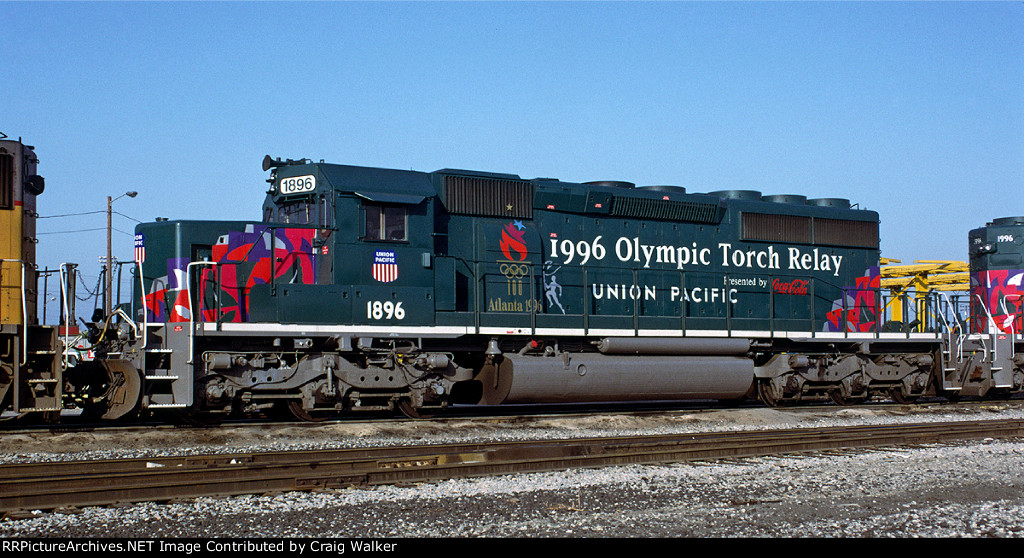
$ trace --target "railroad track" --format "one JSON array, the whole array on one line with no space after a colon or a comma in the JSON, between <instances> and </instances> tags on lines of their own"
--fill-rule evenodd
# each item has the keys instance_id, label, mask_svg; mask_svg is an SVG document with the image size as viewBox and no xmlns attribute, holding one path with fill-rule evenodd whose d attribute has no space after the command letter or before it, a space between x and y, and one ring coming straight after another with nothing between
<instances>
[{"instance_id":1,"label":"railroad track","mask_svg":"<svg viewBox=\"0 0 1024 558\"><path fill-rule=\"evenodd\" d=\"M1024 436L1024 420L987 420L895 425L724 432L628 437L608 437L531 441L234 454L0 465L0 513L146 501L164 501L187 498L437 481L446 479L634 464L654 464L822 451L834 449L925 444L977 438L1011 438Z\"/></svg>"},{"instance_id":2,"label":"railroad track","mask_svg":"<svg viewBox=\"0 0 1024 558\"><path fill-rule=\"evenodd\" d=\"M429 420L435 423L469 420L516 421L558 417L563 418L586 417L599 413L608 415L657 416L675 413L704 413L750 409L767 409L762 403L752 401L737 405L724 406L716 402L704 401L698 402L686 401L682 402L644 402L624 404L604 403L586 406L580 404L558 405L552 404L485 406L456 406ZM318 422L256 418L238 418L205 424L176 424L168 422L139 421L77 421L72 417L63 417L59 424L40 422L22 422L13 417L0 418L0 433L39 432L69 433L78 432L124 432L126 436L136 432L163 430L170 431L189 429L209 431L219 428L272 427L284 426L315 429L325 425L342 424L367 424L408 423L410 419L403 417L347 417ZM993 401L960 401L952 404L942 398L929 402L919 402L909 405L886 401L858 404L855 408L862 411L924 412L930 410L999 405L1008 408L1024 408L1024 399ZM779 409L787 413L808 414L840 411L847 408L830 403L788 406Z\"/></svg>"}]
</instances>

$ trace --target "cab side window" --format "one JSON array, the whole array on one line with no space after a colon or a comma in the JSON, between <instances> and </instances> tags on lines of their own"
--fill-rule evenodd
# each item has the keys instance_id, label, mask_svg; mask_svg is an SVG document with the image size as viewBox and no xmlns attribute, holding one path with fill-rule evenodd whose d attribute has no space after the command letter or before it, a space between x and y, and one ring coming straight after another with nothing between
<instances>
[{"instance_id":1,"label":"cab side window","mask_svg":"<svg viewBox=\"0 0 1024 558\"><path fill-rule=\"evenodd\" d=\"M364 203L366 224L364 240L399 241L407 241L407 211L405 206L376 204Z\"/></svg>"},{"instance_id":2,"label":"cab side window","mask_svg":"<svg viewBox=\"0 0 1024 558\"><path fill-rule=\"evenodd\" d=\"M14 193L14 156L7 154L0 154L0 209L10 209L13 207Z\"/></svg>"},{"instance_id":3,"label":"cab side window","mask_svg":"<svg viewBox=\"0 0 1024 558\"><path fill-rule=\"evenodd\" d=\"M307 224L316 224L316 207L309 201L303 200L282 204L279 208L278 217L278 221L283 223L309 225Z\"/></svg>"}]
</instances>

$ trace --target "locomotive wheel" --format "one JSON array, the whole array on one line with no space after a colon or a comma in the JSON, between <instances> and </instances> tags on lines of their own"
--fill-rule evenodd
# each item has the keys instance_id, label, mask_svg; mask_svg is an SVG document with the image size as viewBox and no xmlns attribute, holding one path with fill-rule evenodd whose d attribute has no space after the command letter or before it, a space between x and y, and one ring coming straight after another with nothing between
<instances>
[{"instance_id":1,"label":"locomotive wheel","mask_svg":"<svg viewBox=\"0 0 1024 558\"><path fill-rule=\"evenodd\" d=\"M307 422L321 422L332 418L332 413L326 412L313 412L306 410L298 400L289 400L287 403L287 407L292 416L299 420Z\"/></svg>"},{"instance_id":2,"label":"locomotive wheel","mask_svg":"<svg viewBox=\"0 0 1024 558\"><path fill-rule=\"evenodd\" d=\"M903 390L899 388L893 388L890 392L890 396L893 401L900 404L912 404L918 400L919 396L915 396L904 394Z\"/></svg>"},{"instance_id":3,"label":"locomotive wheel","mask_svg":"<svg viewBox=\"0 0 1024 558\"><path fill-rule=\"evenodd\" d=\"M428 419L436 416L437 412L433 410L427 410L423 408L415 408L409 399L403 399L398 402L398 408L402 413L402 414L411 419Z\"/></svg>"},{"instance_id":4,"label":"locomotive wheel","mask_svg":"<svg viewBox=\"0 0 1024 558\"><path fill-rule=\"evenodd\" d=\"M757 380L757 396L767 407L778 407L786 404L781 399L778 392L780 391L773 383L770 379Z\"/></svg>"},{"instance_id":5,"label":"locomotive wheel","mask_svg":"<svg viewBox=\"0 0 1024 558\"><path fill-rule=\"evenodd\" d=\"M130 414L138 409L142 388L142 381L138 371L131 362L121 360L111 359L101 361L98 367L92 370L92 382L89 389L92 401L83 410L83 416L92 419L114 420Z\"/></svg>"},{"instance_id":6,"label":"locomotive wheel","mask_svg":"<svg viewBox=\"0 0 1024 558\"><path fill-rule=\"evenodd\" d=\"M180 409L174 410L167 414L176 422L183 425L199 427L218 426L221 422L221 416L202 412L192 406L192 408Z\"/></svg>"},{"instance_id":7,"label":"locomotive wheel","mask_svg":"<svg viewBox=\"0 0 1024 558\"><path fill-rule=\"evenodd\" d=\"M866 396L850 397L844 396L839 390L833 390L829 392L830 399L836 404L842 406L849 406L859 404L865 402L869 398Z\"/></svg>"},{"instance_id":8,"label":"locomotive wheel","mask_svg":"<svg viewBox=\"0 0 1024 558\"><path fill-rule=\"evenodd\" d=\"M0 383L0 416L5 411L12 407L13 395L11 391L5 390L9 385L5 386ZM12 415L11 417L5 418L0 417L0 422L12 420L18 417ZM0 367L0 379L2 379L3 369Z\"/></svg>"},{"instance_id":9,"label":"locomotive wheel","mask_svg":"<svg viewBox=\"0 0 1024 558\"><path fill-rule=\"evenodd\" d=\"M9 365L0 363L0 414L12 406L13 394L13 390L9 390L13 383L13 365Z\"/></svg>"},{"instance_id":10,"label":"locomotive wheel","mask_svg":"<svg viewBox=\"0 0 1024 558\"><path fill-rule=\"evenodd\" d=\"M986 397L997 400L1009 400L1014 396L1014 392L1009 389L1005 388L992 388L986 395Z\"/></svg>"}]
</instances>

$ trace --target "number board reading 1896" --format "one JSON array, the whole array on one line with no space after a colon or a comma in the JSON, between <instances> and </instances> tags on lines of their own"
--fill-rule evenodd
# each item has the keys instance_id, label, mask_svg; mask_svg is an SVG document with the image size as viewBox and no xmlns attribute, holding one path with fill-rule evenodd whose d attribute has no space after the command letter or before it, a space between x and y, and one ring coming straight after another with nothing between
<instances>
[{"instance_id":1,"label":"number board reading 1896","mask_svg":"<svg viewBox=\"0 0 1024 558\"><path fill-rule=\"evenodd\" d=\"M293 194L311 191L315 189L316 184L315 177L311 175L305 175L296 177L282 178L280 182L280 194Z\"/></svg>"}]
</instances>

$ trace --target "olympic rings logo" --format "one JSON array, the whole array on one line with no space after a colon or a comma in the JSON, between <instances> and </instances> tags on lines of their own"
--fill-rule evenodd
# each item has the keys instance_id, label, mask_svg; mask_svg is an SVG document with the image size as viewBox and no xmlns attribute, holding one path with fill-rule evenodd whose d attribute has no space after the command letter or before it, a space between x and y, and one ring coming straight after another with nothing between
<instances>
[{"instance_id":1,"label":"olympic rings logo","mask_svg":"<svg viewBox=\"0 0 1024 558\"><path fill-rule=\"evenodd\" d=\"M499 270L507 279L517 279L525 277L529 272L529 268L527 265L519 264L502 264L499 266Z\"/></svg>"}]
</instances>

